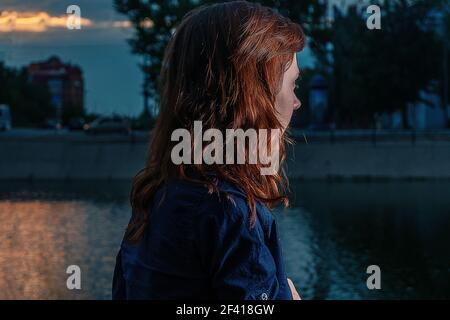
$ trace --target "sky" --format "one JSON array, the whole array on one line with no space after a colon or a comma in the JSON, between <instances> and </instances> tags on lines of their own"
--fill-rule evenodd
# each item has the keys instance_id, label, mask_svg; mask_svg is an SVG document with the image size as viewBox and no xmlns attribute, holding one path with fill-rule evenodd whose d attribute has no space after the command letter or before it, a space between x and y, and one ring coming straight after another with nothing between
<instances>
[{"instance_id":1,"label":"sky","mask_svg":"<svg viewBox=\"0 0 450 320\"><path fill-rule=\"evenodd\" d=\"M59 56L63 62L77 65L82 69L85 83L85 107L87 111L103 114L110 114L114 113L132 116L139 114L143 107L143 100L141 94L141 88L143 77L138 65L140 61L140 57L133 54L126 40L132 36L132 29L126 25L126 17L114 11L112 0L80 0L76 1L52 0L37 1L21 0L0 0L0 61L4 61L8 66L21 67L27 65L32 62L45 60L54 55ZM65 24L58 23L58 17L65 17L67 8L70 4L77 4L81 10L82 24L80 30L67 28ZM5 23L1 24L1 20L7 16L15 16L15 25L7 28ZM33 17L37 17L38 22L33 21Z\"/></svg>"},{"instance_id":2,"label":"sky","mask_svg":"<svg viewBox=\"0 0 450 320\"><path fill-rule=\"evenodd\" d=\"M77 65L82 69L85 83L85 107L88 113L110 114L115 113L130 116L138 115L143 110L143 99L141 93L141 88L143 77L138 65L142 58L131 53L131 49L126 40L132 37L133 31L125 16L116 12L113 6L113 0L39 0L0 0L0 61L4 61L7 66L20 67L25 66L32 62L43 61L54 55L58 55L63 62ZM66 9L73 4L78 5L81 10L81 29L67 29L66 24ZM304 54L303 64L306 66L311 59L307 49Z\"/></svg>"}]
</instances>

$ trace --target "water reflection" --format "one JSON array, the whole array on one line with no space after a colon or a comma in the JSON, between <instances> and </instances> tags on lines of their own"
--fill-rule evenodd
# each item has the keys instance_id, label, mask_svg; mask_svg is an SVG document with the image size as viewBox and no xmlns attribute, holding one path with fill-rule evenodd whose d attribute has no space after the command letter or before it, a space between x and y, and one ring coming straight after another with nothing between
<instances>
[{"instance_id":1,"label":"water reflection","mask_svg":"<svg viewBox=\"0 0 450 320\"><path fill-rule=\"evenodd\" d=\"M450 182L395 182L373 183L344 183L298 182L292 186L296 196L293 205L294 209L283 212L279 215L280 224L285 228L283 236L287 253L287 267L301 287L305 297L323 299L362 298L366 299L443 298L450 298L450 257L447 252L450 241ZM382 290L368 290L366 286L366 267L372 264L380 265L382 273ZM295 250L295 246L289 243L294 239L299 239L300 232L311 235L304 240L311 252L305 263L301 252ZM304 276L311 265L310 260L315 260L315 268L313 272L318 279ZM294 232L288 232L291 228L299 229ZM297 256L296 261L291 260L293 256Z\"/></svg>"},{"instance_id":2,"label":"water reflection","mask_svg":"<svg viewBox=\"0 0 450 320\"><path fill-rule=\"evenodd\" d=\"M128 184L121 182L109 183L88 182L67 185L60 183L45 183L31 184L15 183L1 184L0 191L0 275L0 299L109 299L114 257L120 242L120 237L129 214L126 197ZM82 290L67 290L66 285L66 268L73 264L80 266L82 273Z\"/></svg>"},{"instance_id":3,"label":"water reflection","mask_svg":"<svg viewBox=\"0 0 450 320\"><path fill-rule=\"evenodd\" d=\"M290 186L294 192L289 210L278 210L277 214L288 273L298 287L303 298L326 299L359 299L450 298L450 260L447 249L450 243L450 182L429 182L337 183L296 181ZM49 182L32 183L16 182L0 182L0 298L7 299L109 299L114 257L129 215L128 194L130 185L128 181L103 182L88 181L75 183ZM66 267L72 264L80 265L82 272L82 291L71 291L66 288ZM366 286L366 267L372 264L380 265L382 273L382 290L368 290Z\"/></svg>"}]
</instances>

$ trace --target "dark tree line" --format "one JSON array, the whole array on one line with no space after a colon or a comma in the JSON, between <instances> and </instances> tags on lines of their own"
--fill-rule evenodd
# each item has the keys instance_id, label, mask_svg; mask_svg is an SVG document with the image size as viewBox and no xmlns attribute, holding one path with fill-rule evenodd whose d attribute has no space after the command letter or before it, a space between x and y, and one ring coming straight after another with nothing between
<instances>
[{"instance_id":1,"label":"dark tree line","mask_svg":"<svg viewBox=\"0 0 450 320\"><path fill-rule=\"evenodd\" d=\"M332 71L330 75L333 112L339 123L364 127L372 126L375 114L384 112L391 113L395 111L401 111L404 128L408 128L407 107L408 103L423 102L419 92L426 88L440 93L438 87L433 88L433 80L440 80L442 72L442 57L441 52L442 42L429 18L430 13L438 7L438 3L430 1L383 1L378 4L382 8L381 30L366 28L367 13L350 10L345 14L338 11L333 27L332 43L333 47Z\"/></svg>"},{"instance_id":2,"label":"dark tree line","mask_svg":"<svg viewBox=\"0 0 450 320\"><path fill-rule=\"evenodd\" d=\"M438 35L429 19L430 13L448 8L448 4L442 0L388 0L374 1L370 4L378 4L381 9L381 30L369 30L366 26L367 13L363 10L334 8L334 20L327 20L327 2L314 0L301 1L295 0L262 0L258 3L272 7L302 25L308 38L307 42L312 51L317 62L314 70L307 70L308 79L315 72L320 72L328 78L330 98L328 120L336 123L338 127L370 127L374 125L375 115L384 112L390 113L398 110L402 112L405 127L409 126L406 115L407 104L420 101L420 90L432 86L434 79L439 84L436 89L439 93L443 93L443 53L444 37ZM154 100L157 107L158 101L158 81L164 49L174 29L188 11L200 5L218 2L209 0L158 0L154 1L138 0L114 0L117 11L127 16L134 26L135 32L129 42L134 53L142 56L142 67L145 77L143 85L143 92L146 104L142 118L149 114L149 101ZM307 105L307 84L305 80L300 90L303 106ZM447 13L446 19L447 31L450 25Z\"/></svg>"},{"instance_id":3,"label":"dark tree line","mask_svg":"<svg viewBox=\"0 0 450 320\"><path fill-rule=\"evenodd\" d=\"M0 62L0 104L6 104L10 106L13 126L36 126L40 125L48 118L54 116L54 108L51 103L51 96L47 87L33 84L28 80L28 75L25 69L16 69L5 66L4 63Z\"/></svg>"}]
</instances>

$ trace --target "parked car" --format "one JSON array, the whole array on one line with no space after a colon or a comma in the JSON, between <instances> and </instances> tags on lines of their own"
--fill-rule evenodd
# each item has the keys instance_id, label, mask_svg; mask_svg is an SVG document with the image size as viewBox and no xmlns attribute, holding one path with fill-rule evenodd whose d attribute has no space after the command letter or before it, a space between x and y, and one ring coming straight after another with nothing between
<instances>
[{"instance_id":1,"label":"parked car","mask_svg":"<svg viewBox=\"0 0 450 320\"><path fill-rule=\"evenodd\" d=\"M61 123L58 119L54 118L48 118L50 119L46 119L44 123L43 123L41 127L44 129L58 129L58 130L63 128L62 124Z\"/></svg>"},{"instance_id":2,"label":"parked car","mask_svg":"<svg viewBox=\"0 0 450 320\"><path fill-rule=\"evenodd\" d=\"M100 117L95 120L89 124L84 126L85 132L89 134L106 133L118 133L129 134L131 131L131 127L129 122L127 119L117 116L111 117Z\"/></svg>"},{"instance_id":3,"label":"parked car","mask_svg":"<svg viewBox=\"0 0 450 320\"><path fill-rule=\"evenodd\" d=\"M10 109L8 105L2 104L0 106L0 131L4 131L11 130L12 126L11 122L11 118Z\"/></svg>"},{"instance_id":4,"label":"parked car","mask_svg":"<svg viewBox=\"0 0 450 320\"><path fill-rule=\"evenodd\" d=\"M85 119L81 117L70 118L68 125L69 130L84 130L86 123Z\"/></svg>"}]
</instances>

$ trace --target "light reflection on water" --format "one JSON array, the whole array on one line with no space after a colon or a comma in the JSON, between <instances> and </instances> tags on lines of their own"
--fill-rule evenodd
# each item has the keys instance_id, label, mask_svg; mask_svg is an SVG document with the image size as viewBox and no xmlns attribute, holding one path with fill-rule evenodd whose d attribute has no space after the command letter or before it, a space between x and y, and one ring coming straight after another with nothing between
<instances>
[{"instance_id":1,"label":"light reflection on water","mask_svg":"<svg viewBox=\"0 0 450 320\"><path fill-rule=\"evenodd\" d=\"M450 182L419 182L337 183L296 181L290 186L294 191L291 209L277 211L277 216L288 273L305 299L359 299L450 298L450 258L448 251L450 240ZM0 182L0 299L109 299L115 255L130 213L128 202L129 182L109 182L90 181L69 183L55 182ZM73 264L80 265L82 272L82 291L71 291L66 288L66 267ZM366 286L366 267L372 264L380 265L382 273L382 290L368 290Z\"/></svg>"}]
</instances>

